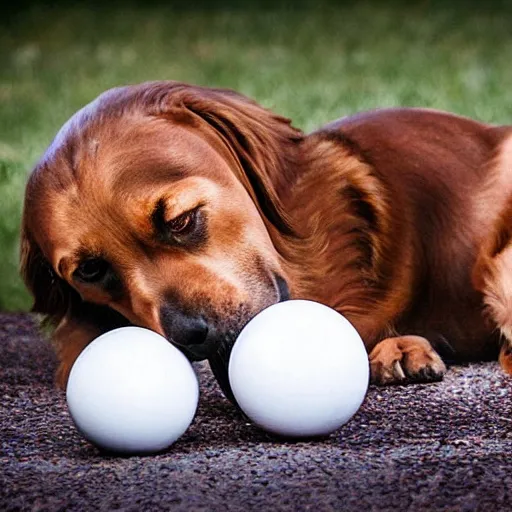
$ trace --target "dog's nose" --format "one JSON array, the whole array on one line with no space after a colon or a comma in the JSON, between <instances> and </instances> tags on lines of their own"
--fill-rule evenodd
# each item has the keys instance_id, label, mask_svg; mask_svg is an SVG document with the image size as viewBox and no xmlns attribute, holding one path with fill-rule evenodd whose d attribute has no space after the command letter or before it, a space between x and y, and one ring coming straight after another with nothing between
<instances>
[{"instance_id":1,"label":"dog's nose","mask_svg":"<svg viewBox=\"0 0 512 512\"><path fill-rule=\"evenodd\" d=\"M208 324L202 316L196 315L190 315L177 310L171 307L163 307L161 313L161 320L162 326L166 335L169 340L176 344L184 347L203 344L206 340L208 333Z\"/></svg>"}]
</instances>

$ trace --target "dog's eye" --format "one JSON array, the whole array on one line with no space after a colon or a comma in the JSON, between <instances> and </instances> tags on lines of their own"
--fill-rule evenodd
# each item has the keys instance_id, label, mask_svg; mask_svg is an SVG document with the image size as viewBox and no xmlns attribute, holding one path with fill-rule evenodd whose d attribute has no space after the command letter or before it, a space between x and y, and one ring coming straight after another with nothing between
<instances>
[{"instance_id":1,"label":"dog's eye","mask_svg":"<svg viewBox=\"0 0 512 512\"><path fill-rule=\"evenodd\" d=\"M160 200L156 205L151 217L151 221L154 227L156 239L168 246L191 250L196 250L203 246L207 240L207 231L206 226L207 215L203 208L204 204L202 203L191 209L169 220L166 214L165 200Z\"/></svg>"},{"instance_id":2,"label":"dog's eye","mask_svg":"<svg viewBox=\"0 0 512 512\"><path fill-rule=\"evenodd\" d=\"M73 274L76 278L82 281L90 283L97 282L103 279L107 273L109 269L109 265L104 259L100 258L90 258L81 262Z\"/></svg>"},{"instance_id":3,"label":"dog's eye","mask_svg":"<svg viewBox=\"0 0 512 512\"><path fill-rule=\"evenodd\" d=\"M192 231L195 225L197 214L197 210L198 209L186 212L171 220L166 224L171 233L177 235L183 235Z\"/></svg>"}]
</instances>

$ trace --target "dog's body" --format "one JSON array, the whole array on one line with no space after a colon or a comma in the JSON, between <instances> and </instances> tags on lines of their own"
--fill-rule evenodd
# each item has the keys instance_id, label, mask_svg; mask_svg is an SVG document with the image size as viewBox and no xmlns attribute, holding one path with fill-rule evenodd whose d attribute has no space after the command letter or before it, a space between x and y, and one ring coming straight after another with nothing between
<instances>
[{"instance_id":1,"label":"dog's body","mask_svg":"<svg viewBox=\"0 0 512 512\"><path fill-rule=\"evenodd\" d=\"M48 316L56 326L54 335L61 361L59 380L64 385L71 366L82 349L100 332L129 323L145 326L167 336L193 359L208 358L227 394L226 361L237 333L253 315L270 304L290 297L316 300L339 310L358 328L369 351L374 383L438 380L446 368L431 344L457 361L495 358L502 343L500 361L512 374L512 228L512 128L487 125L445 113L418 109L381 110L342 119L306 137L284 120L235 93L161 81L109 91L68 121L36 168L27 186L22 238L22 272L35 298L34 309Z\"/></svg>"}]
</instances>

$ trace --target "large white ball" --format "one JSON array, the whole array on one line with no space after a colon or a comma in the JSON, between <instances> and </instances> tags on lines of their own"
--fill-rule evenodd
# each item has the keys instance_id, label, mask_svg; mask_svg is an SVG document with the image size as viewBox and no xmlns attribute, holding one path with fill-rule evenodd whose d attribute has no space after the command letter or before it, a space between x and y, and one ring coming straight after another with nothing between
<instances>
[{"instance_id":1,"label":"large white ball","mask_svg":"<svg viewBox=\"0 0 512 512\"><path fill-rule=\"evenodd\" d=\"M229 378L234 397L241 408L252 421L264 429L277 434L292 437L309 437L327 435L346 423L356 413L363 401L369 384L369 364L366 349L356 329L341 315L331 308L315 302L303 300L291 300L270 306L254 317L241 332L233 348L229 363Z\"/></svg>"},{"instance_id":2,"label":"large white ball","mask_svg":"<svg viewBox=\"0 0 512 512\"><path fill-rule=\"evenodd\" d=\"M69 411L76 426L86 439L106 450L128 454L157 452L168 447L184 433L192 421L197 408L199 392L197 377L191 365L184 355L163 337L152 331L137 327L124 327L103 334L88 345L77 359L70 372L66 394Z\"/></svg>"}]
</instances>

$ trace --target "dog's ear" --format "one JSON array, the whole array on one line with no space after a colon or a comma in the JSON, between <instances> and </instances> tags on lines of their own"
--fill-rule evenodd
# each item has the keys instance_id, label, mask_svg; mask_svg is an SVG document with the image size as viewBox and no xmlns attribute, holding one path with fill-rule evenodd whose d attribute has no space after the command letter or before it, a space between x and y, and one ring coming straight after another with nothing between
<instances>
[{"instance_id":1,"label":"dog's ear","mask_svg":"<svg viewBox=\"0 0 512 512\"><path fill-rule=\"evenodd\" d=\"M263 216L283 235L293 235L289 220L281 205L280 197L288 190L295 171L297 146L302 139L302 132L291 126L290 120L270 112L244 96L231 90L206 88L174 83L158 83L156 87L167 88L168 92L165 101L160 95L160 101L155 102L163 115L170 114L179 119L179 111L185 109L206 124L227 144L239 162L239 178L252 197Z\"/></svg>"},{"instance_id":2,"label":"dog's ear","mask_svg":"<svg viewBox=\"0 0 512 512\"><path fill-rule=\"evenodd\" d=\"M80 301L78 293L72 289L70 285L56 275L37 244L33 239L25 226L23 226L21 232L20 261L20 272L23 279L34 300L31 311L45 315L45 324L55 326L59 323L71 307L72 303Z\"/></svg>"}]
</instances>

